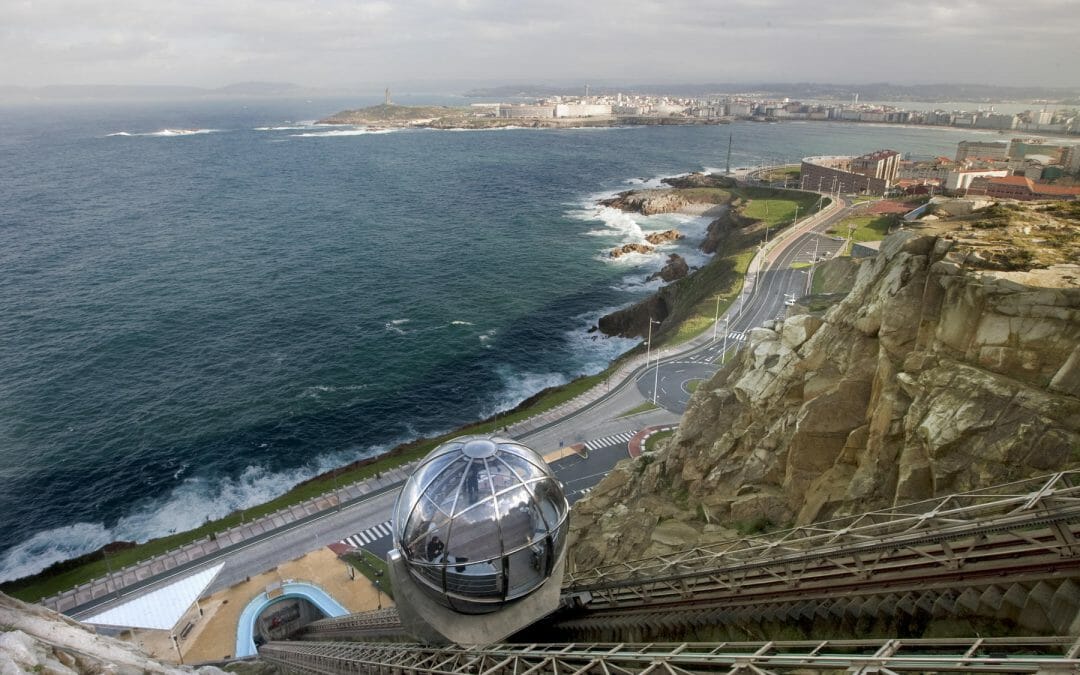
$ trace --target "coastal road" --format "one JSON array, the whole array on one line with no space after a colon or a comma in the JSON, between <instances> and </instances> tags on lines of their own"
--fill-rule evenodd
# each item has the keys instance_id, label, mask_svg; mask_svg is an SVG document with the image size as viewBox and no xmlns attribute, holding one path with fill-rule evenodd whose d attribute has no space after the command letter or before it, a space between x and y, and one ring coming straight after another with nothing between
<instances>
[{"instance_id":1,"label":"coastal road","mask_svg":"<svg viewBox=\"0 0 1080 675\"><path fill-rule=\"evenodd\" d=\"M735 305L737 312L726 327L717 331L717 339L693 350L665 359L662 351L658 358L659 365L652 366L636 378L637 388L643 398L652 401L666 410L680 414L685 411L696 384L711 377L725 359L725 354L741 348L750 329L764 325L766 321L784 319L788 302L810 293L810 265L831 258L843 247L846 240L823 234L831 225L849 214L853 207L845 206L814 225L808 232L798 235L776 251L754 282L753 292L742 307Z\"/></svg>"},{"instance_id":2,"label":"coastal road","mask_svg":"<svg viewBox=\"0 0 1080 675\"><path fill-rule=\"evenodd\" d=\"M593 403L518 438L541 453L577 443L588 443L590 451L586 457L570 456L552 464L557 476L565 484L570 499L575 501L606 475L618 460L627 457L626 441L603 442L650 426L676 424L690 397L690 381L708 378L715 370L724 345L722 332L719 339L666 359L661 355L659 374L648 368L625 381L606 383L610 390ZM368 547L382 554L388 547L384 524L389 518L398 490L394 489L314 518L299 526L268 533L265 538L224 554L192 562L191 570L222 561L226 565L207 591L212 593L323 546L363 532L378 533L384 543ZM741 333L783 313L785 292L801 296L806 286L806 271L791 268L793 262L810 262L816 240L819 254L838 248L840 243L828 244L829 237L812 233L797 235L771 252L759 279L748 279L746 286L753 289L740 301L746 304L729 326L728 350L738 347ZM123 602L146 591L157 584L150 579L124 590ZM838 212L813 226L818 231L847 212L839 208ZM660 381L656 408L649 409L653 381ZM69 610L74 617L87 613L88 605ZM92 602L96 611L117 602Z\"/></svg>"}]
</instances>

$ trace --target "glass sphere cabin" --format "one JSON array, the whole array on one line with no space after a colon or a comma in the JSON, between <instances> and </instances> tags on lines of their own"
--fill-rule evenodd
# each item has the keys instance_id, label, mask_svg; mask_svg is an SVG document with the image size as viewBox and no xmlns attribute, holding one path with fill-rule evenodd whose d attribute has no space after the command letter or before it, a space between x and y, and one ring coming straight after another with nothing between
<instances>
[{"instance_id":1,"label":"glass sphere cabin","mask_svg":"<svg viewBox=\"0 0 1080 675\"><path fill-rule=\"evenodd\" d=\"M541 588L565 550L569 507L560 483L539 454L512 440L491 436L464 436L450 441L434 449L421 463L403 487L395 506L393 524L395 543L416 583L433 599L457 612L474 614L492 612Z\"/></svg>"}]
</instances>

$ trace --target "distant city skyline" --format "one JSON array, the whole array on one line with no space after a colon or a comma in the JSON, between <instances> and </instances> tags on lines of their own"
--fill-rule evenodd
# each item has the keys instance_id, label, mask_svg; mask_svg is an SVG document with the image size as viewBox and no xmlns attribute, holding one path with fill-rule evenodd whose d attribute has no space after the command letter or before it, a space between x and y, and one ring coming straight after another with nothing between
<instances>
[{"instance_id":1,"label":"distant city skyline","mask_svg":"<svg viewBox=\"0 0 1080 675\"><path fill-rule=\"evenodd\" d=\"M1031 0L1020 5L1004 0L958 1L948 5L922 0L893 3L847 0L811 4L800 0L758 0L634 2L552 0L544 3L509 3L499 0L418 0L354 2L339 0L302 3L281 0L168 3L138 3L128 0L99 3L46 0L0 4L0 57L6 65L0 85L160 85L214 87L245 81L288 81L311 87L414 86L421 83L504 84L519 82L734 82L745 81L892 82L896 83L969 82L1008 86L1080 87L1075 64L1080 62L1080 8L1074 0Z\"/></svg>"}]
</instances>

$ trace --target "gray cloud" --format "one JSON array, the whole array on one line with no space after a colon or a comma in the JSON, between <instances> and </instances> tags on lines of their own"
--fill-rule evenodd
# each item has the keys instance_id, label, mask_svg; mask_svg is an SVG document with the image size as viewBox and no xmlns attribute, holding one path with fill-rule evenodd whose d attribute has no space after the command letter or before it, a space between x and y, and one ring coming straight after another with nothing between
<instances>
[{"instance_id":1,"label":"gray cloud","mask_svg":"<svg viewBox=\"0 0 1080 675\"><path fill-rule=\"evenodd\" d=\"M0 4L0 60L6 64L0 84L183 84L213 86L244 80L292 81L315 86L453 79L512 83L543 80L663 82L773 80L933 82L962 81L1008 84L1080 85L1075 65L1080 62L1080 7L1075 0L982 1L878 0L696 0L616 2L612 0L550 0L546 2L508 2L504 0L241 0L139 1L13 0Z\"/></svg>"}]
</instances>

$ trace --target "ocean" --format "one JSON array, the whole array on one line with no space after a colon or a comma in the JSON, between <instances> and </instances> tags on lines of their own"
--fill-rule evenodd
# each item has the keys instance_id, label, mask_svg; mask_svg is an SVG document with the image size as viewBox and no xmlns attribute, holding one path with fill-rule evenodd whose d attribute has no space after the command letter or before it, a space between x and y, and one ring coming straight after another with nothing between
<instances>
[{"instance_id":1,"label":"ocean","mask_svg":"<svg viewBox=\"0 0 1080 675\"><path fill-rule=\"evenodd\" d=\"M386 131L315 126L315 118L375 101L357 99L8 106L0 109L0 580L14 579L115 540L141 540L189 528L265 501L321 471L509 409L542 388L598 371L635 341L599 338L587 332L601 314L640 298L659 286L643 280L676 251L698 266L705 260L694 248L708 221L681 215L635 217L596 206L597 198L684 172L723 167L730 132L735 166L891 148L916 155L953 154L956 141L987 134L942 129L812 123L560 130ZM606 259L607 249L671 226L685 231L689 238L652 254Z\"/></svg>"}]
</instances>

